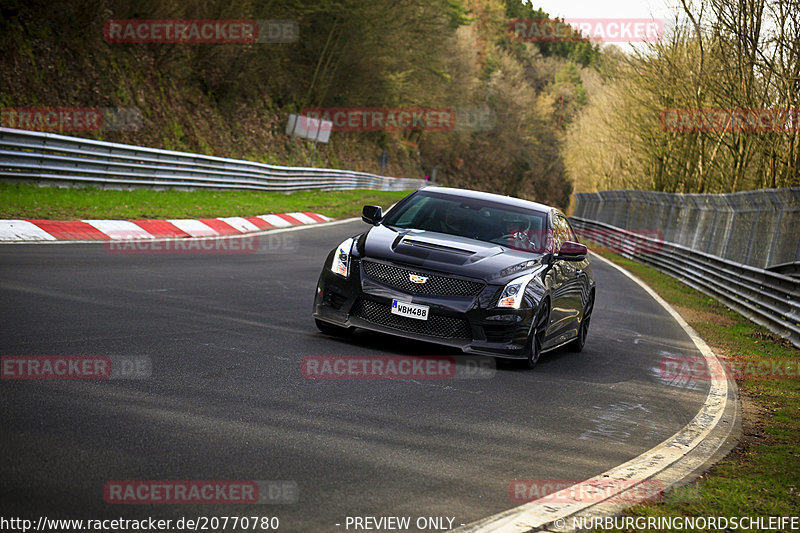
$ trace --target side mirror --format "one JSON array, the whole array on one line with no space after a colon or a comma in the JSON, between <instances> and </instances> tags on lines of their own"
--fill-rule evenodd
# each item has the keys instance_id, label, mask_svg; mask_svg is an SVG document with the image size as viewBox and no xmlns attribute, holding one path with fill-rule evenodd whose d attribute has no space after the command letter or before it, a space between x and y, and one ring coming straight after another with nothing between
<instances>
[{"instance_id":1,"label":"side mirror","mask_svg":"<svg viewBox=\"0 0 800 533\"><path fill-rule=\"evenodd\" d=\"M581 261L585 259L588 252L587 246L576 242L566 241L561 246L557 254L556 258L561 260L572 261Z\"/></svg>"},{"instance_id":2,"label":"side mirror","mask_svg":"<svg viewBox=\"0 0 800 533\"><path fill-rule=\"evenodd\" d=\"M365 205L362 210L362 220L368 224L377 225L381 220L383 218L382 209L380 206L369 205Z\"/></svg>"}]
</instances>

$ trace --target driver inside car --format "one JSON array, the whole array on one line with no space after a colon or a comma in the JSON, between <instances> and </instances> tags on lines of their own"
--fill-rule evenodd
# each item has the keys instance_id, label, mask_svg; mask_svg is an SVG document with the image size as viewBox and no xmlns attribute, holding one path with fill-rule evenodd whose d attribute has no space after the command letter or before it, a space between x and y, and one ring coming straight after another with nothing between
<instances>
[{"instance_id":1,"label":"driver inside car","mask_svg":"<svg viewBox=\"0 0 800 533\"><path fill-rule=\"evenodd\" d=\"M530 220L526 221L516 219L506 221L506 233L508 240L508 246L517 249L534 251L539 249L538 231L531 227Z\"/></svg>"},{"instance_id":2,"label":"driver inside car","mask_svg":"<svg viewBox=\"0 0 800 533\"><path fill-rule=\"evenodd\" d=\"M469 229L470 221L469 212L459 206L455 205L447 209L447 210L441 224L441 232L456 235L466 236Z\"/></svg>"}]
</instances>

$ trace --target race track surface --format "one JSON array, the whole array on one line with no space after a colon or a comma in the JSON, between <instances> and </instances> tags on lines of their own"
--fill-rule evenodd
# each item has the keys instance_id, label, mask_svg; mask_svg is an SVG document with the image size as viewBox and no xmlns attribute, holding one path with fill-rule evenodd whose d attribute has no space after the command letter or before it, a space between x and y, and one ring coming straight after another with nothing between
<instances>
[{"instance_id":1,"label":"race track surface","mask_svg":"<svg viewBox=\"0 0 800 533\"><path fill-rule=\"evenodd\" d=\"M687 335L639 286L599 261L593 261L598 296L585 352L558 351L545 355L533 372L502 363L490 379L440 380L309 380L300 375L301 358L314 355L457 355L453 350L362 331L343 341L318 333L310 315L315 284L324 258L342 240L367 228L361 221L276 234L254 254L171 254L111 253L102 245L0 245L0 355L96 355L145 357L152 362L152 377L140 380L3 380L0 384L0 502L3 516L65 518L241 516L278 516L281 531L344 531L346 516L451 517L454 527L521 504L508 497L512 480L584 480L640 454L676 432L696 415L708 387L672 387L657 378L662 357L697 353ZM104 502L103 488L110 480L288 480L297 483L300 498L292 505L115 505Z\"/></svg>"}]
</instances>

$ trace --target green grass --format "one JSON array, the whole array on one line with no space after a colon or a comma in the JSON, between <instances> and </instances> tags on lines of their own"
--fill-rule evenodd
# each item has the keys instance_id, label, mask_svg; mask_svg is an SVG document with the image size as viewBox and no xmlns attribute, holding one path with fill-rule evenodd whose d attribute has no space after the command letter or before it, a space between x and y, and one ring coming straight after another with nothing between
<instances>
[{"instance_id":1,"label":"green grass","mask_svg":"<svg viewBox=\"0 0 800 533\"><path fill-rule=\"evenodd\" d=\"M336 218L359 216L363 205L372 204L387 207L407 195L410 191L392 192L365 190L339 191L306 191L290 193L251 191L215 191L207 190L189 191L136 189L132 190L111 190L95 188L73 188L41 187L30 184L7 184L0 184L0 219L39 219L62 220L89 219L123 219L204 218L230 216L246 216L299 211L314 212Z\"/></svg>"},{"instance_id":2,"label":"green grass","mask_svg":"<svg viewBox=\"0 0 800 533\"><path fill-rule=\"evenodd\" d=\"M629 516L796 516L800 507L800 378L746 379L736 381L743 400L743 436L737 448L698 480L686 487L676 489L659 502L638 505L624 512ZM687 321L713 349L717 355L742 362L757 361L765 358L798 361L800 352L787 341L730 310L715 300L654 269L628 260L616 254L591 247L603 256L635 274L678 310Z\"/></svg>"}]
</instances>

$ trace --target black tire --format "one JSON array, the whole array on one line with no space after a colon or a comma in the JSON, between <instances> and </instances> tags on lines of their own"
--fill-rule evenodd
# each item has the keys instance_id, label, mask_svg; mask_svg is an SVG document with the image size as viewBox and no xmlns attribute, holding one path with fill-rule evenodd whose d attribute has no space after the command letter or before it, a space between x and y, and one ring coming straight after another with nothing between
<instances>
[{"instance_id":1,"label":"black tire","mask_svg":"<svg viewBox=\"0 0 800 533\"><path fill-rule=\"evenodd\" d=\"M526 358L524 361L525 368L532 369L536 366L541 356L543 342L546 331L546 327L549 320L549 307L546 302L539 310L536 315L526 349Z\"/></svg>"},{"instance_id":2,"label":"black tire","mask_svg":"<svg viewBox=\"0 0 800 533\"><path fill-rule=\"evenodd\" d=\"M331 336L344 337L348 335L352 332L353 328L351 327L349 328L335 325L330 323L315 319L315 323L317 327L321 332Z\"/></svg>"},{"instance_id":3,"label":"black tire","mask_svg":"<svg viewBox=\"0 0 800 533\"><path fill-rule=\"evenodd\" d=\"M584 348L587 336L594 304L594 293L592 292L586 304L581 322L578 331L578 335L568 346L569 350L576 353L580 353Z\"/></svg>"}]
</instances>

